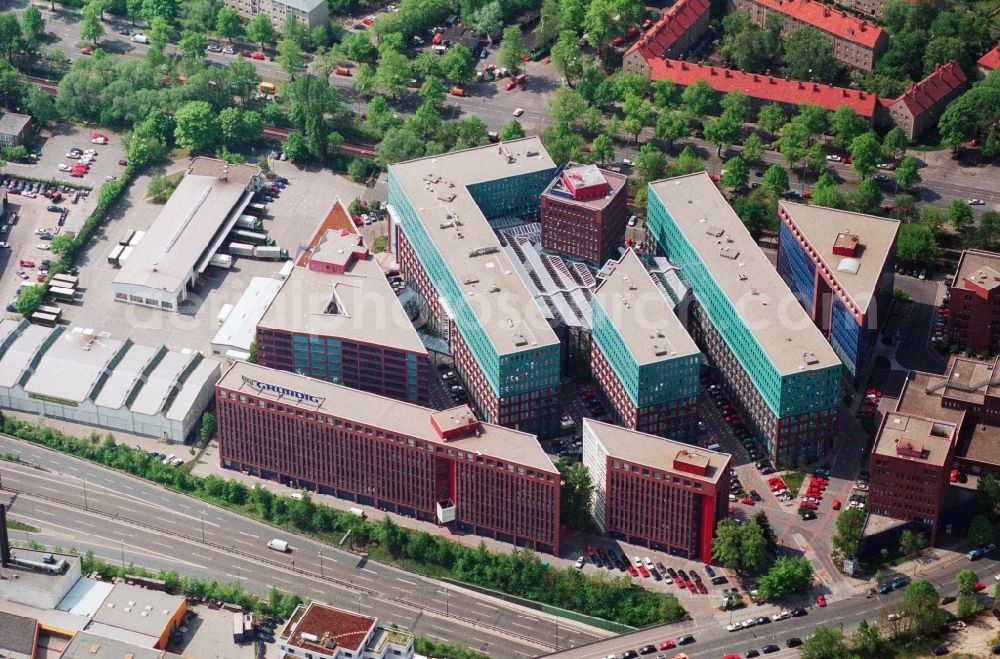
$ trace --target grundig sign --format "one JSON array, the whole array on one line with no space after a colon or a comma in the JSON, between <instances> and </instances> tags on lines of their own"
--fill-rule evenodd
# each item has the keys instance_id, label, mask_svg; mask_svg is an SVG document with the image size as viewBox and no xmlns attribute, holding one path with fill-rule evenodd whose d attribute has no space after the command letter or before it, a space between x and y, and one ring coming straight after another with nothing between
<instances>
[{"instance_id":1,"label":"grundig sign","mask_svg":"<svg viewBox=\"0 0 1000 659\"><path fill-rule=\"evenodd\" d=\"M287 397L306 402L312 403L318 406L323 404L325 398L301 392L271 384L255 380L246 376L242 376L243 383L263 391L274 393L282 397Z\"/></svg>"}]
</instances>

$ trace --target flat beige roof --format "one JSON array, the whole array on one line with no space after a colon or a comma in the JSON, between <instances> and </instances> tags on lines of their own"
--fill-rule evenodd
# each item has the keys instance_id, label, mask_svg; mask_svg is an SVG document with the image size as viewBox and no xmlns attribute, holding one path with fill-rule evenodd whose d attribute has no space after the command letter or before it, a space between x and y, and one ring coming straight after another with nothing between
<instances>
[{"instance_id":1,"label":"flat beige roof","mask_svg":"<svg viewBox=\"0 0 1000 659\"><path fill-rule=\"evenodd\" d=\"M713 483L718 481L733 458L730 454L712 451L696 446L628 429L585 417L583 421L585 429L589 427L611 457L637 464L674 473L682 473L687 477ZM679 471L674 468L674 460L678 458L693 464L707 463L706 475L702 476L686 471Z\"/></svg>"},{"instance_id":2,"label":"flat beige roof","mask_svg":"<svg viewBox=\"0 0 1000 659\"><path fill-rule=\"evenodd\" d=\"M699 256L710 274L779 373L783 375L792 375L803 371L841 366L841 361L816 327L705 171L684 176L653 182L650 186ZM674 263L685 276L683 264Z\"/></svg>"},{"instance_id":3,"label":"flat beige roof","mask_svg":"<svg viewBox=\"0 0 1000 659\"><path fill-rule=\"evenodd\" d=\"M673 306L667 299L663 290L654 282L634 251L630 249L617 261L608 261L598 274L599 282L594 294L619 333L638 364L642 365L672 359L678 357L699 354L698 348L673 311Z\"/></svg>"},{"instance_id":4,"label":"flat beige roof","mask_svg":"<svg viewBox=\"0 0 1000 659\"><path fill-rule=\"evenodd\" d=\"M152 289L173 292L183 288L188 277L194 273L197 263L224 223L235 214L233 210L244 194L248 194L247 187L253 177L262 171L257 167L249 165L224 165L221 161L205 158L195 158L181 181L113 281L115 284L141 286Z\"/></svg>"},{"instance_id":5,"label":"flat beige roof","mask_svg":"<svg viewBox=\"0 0 1000 659\"><path fill-rule=\"evenodd\" d=\"M515 353L557 343L558 339L502 249L496 235L468 190L467 186L513 176L528 174L556 167L537 136L389 165L390 173L399 183L464 295L485 330L498 354Z\"/></svg>"},{"instance_id":6,"label":"flat beige roof","mask_svg":"<svg viewBox=\"0 0 1000 659\"><path fill-rule=\"evenodd\" d=\"M943 421L897 412L890 412L886 416L874 450L874 454L939 466L944 466L950 446L957 438L955 424Z\"/></svg>"},{"instance_id":7,"label":"flat beige roof","mask_svg":"<svg viewBox=\"0 0 1000 659\"><path fill-rule=\"evenodd\" d=\"M964 279L971 278L980 287L991 290L1000 284L1000 254L981 250L970 249L963 252L958 264L952 287L964 288Z\"/></svg>"},{"instance_id":8,"label":"flat beige roof","mask_svg":"<svg viewBox=\"0 0 1000 659\"><path fill-rule=\"evenodd\" d=\"M862 312L866 312L874 294L885 264L893 249L900 223L896 220L847 211L781 201L781 205L829 270ZM833 247L840 234L850 234L858 237L857 255L853 259L858 263L849 262L851 258L833 254Z\"/></svg>"},{"instance_id":9,"label":"flat beige roof","mask_svg":"<svg viewBox=\"0 0 1000 659\"><path fill-rule=\"evenodd\" d=\"M304 267L294 267L257 326L313 335L335 336L355 341L386 346L419 354L426 354L426 350L408 316L374 258L356 260L343 275L310 270Z\"/></svg>"},{"instance_id":10,"label":"flat beige roof","mask_svg":"<svg viewBox=\"0 0 1000 659\"><path fill-rule=\"evenodd\" d=\"M534 435L483 422L480 423L481 435L446 441L440 439L430 420L437 411L335 384L291 373L237 361L222 377L217 386L221 388L242 392L319 414L326 414L453 449L480 453L545 472L557 473L555 466L542 449ZM263 383L318 398L318 404L302 400L292 395L283 395L271 389L261 389L243 379Z\"/></svg>"},{"instance_id":11,"label":"flat beige roof","mask_svg":"<svg viewBox=\"0 0 1000 659\"><path fill-rule=\"evenodd\" d=\"M76 328L61 332L43 354L37 368L24 386L26 392L79 403L86 399L102 374L108 371L109 362L123 349L123 342L111 339L109 334ZM71 372L73 377L66 377Z\"/></svg>"}]
</instances>

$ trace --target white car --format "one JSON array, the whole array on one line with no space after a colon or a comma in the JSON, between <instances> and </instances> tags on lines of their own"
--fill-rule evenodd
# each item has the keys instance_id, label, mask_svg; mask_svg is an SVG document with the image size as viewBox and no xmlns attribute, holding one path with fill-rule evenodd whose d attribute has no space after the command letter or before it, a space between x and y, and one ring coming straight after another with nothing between
<instances>
[{"instance_id":1,"label":"white car","mask_svg":"<svg viewBox=\"0 0 1000 659\"><path fill-rule=\"evenodd\" d=\"M826 159L827 161L836 162L841 162L842 158L838 155L834 155L830 154L832 155L826 155Z\"/></svg>"},{"instance_id":2,"label":"white car","mask_svg":"<svg viewBox=\"0 0 1000 659\"><path fill-rule=\"evenodd\" d=\"M653 563L649 557L645 557L644 556L643 561L648 570L651 571L655 570L655 567Z\"/></svg>"},{"instance_id":3,"label":"white car","mask_svg":"<svg viewBox=\"0 0 1000 659\"><path fill-rule=\"evenodd\" d=\"M771 616L772 621L779 621L784 620L791 617L790 612L786 610L782 610L777 613Z\"/></svg>"},{"instance_id":4,"label":"white car","mask_svg":"<svg viewBox=\"0 0 1000 659\"><path fill-rule=\"evenodd\" d=\"M633 163L631 160L627 159L623 159L622 162L623 165L631 166Z\"/></svg>"},{"instance_id":5,"label":"white car","mask_svg":"<svg viewBox=\"0 0 1000 659\"><path fill-rule=\"evenodd\" d=\"M628 227L629 226L636 226L637 222L637 218L635 215L631 215L627 222Z\"/></svg>"},{"instance_id":6,"label":"white car","mask_svg":"<svg viewBox=\"0 0 1000 659\"><path fill-rule=\"evenodd\" d=\"M0 248L10 248L10 247L9 243L5 242L0 242Z\"/></svg>"},{"instance_id":7,"label":"white car","mask_svg":"<svg viewBox=\"0 0 1000 659\"><path fill-rule=\"evenodd\" d=\"M980 205L985 205L984 201L980 199L973 198L968 201L968 204L977 206Z\"/></svg>"},{"instance_id":8,"label":"white car","mask_svg":"<svg viewBox=\"0 0 1000 659\"><path fill-rule=\"evenodd\" d=\"M634 556L633 559L634 564L637 568L639 567L643 567L644 565L641 558L638 556Z\"/></svg>"},{"instance_id":9,"label":"white car","mask_svg":"<svg viewBox=\"0 0 1000 659\"><path fill-rule=\"evenodd\" d=\"M523 108L516 108L513 112L513 116L518 117L522 116L524 112Z\"/></svg>"},{"instance_id":10,"label":"white car","mask_svg":"<svg viewBox=\"0 0 1000 659\"><path fill-rule=\"evenodd\" d=\"M59 171L67 172L71 170L71 168L67 165L61 162L58 166Z\"/></svg>"},{"instance_id":11,"label":"white car","mask_svg":"<svg viewBox=\"0 0 1000 659\"><path fill-rule=\"evenodd\" d=\"M735 622L730 624L726 627L727 631L732 632L738 631L743 628L743 624L739 622Z\"/></svg>"},{"instance_id":12,"label":"white car","mask_svg":"<svg viewBox=\"0 0 1000 659\"><path fill-rule=\"evenodd\" d=\"M221 52L224 54L234 54L234 51L235 52L233 48L229 46L225 46L227 47L223 47Z\"/></svg>"},{"instance_id":13,"label":"white car","mask_svg":"<svg viewBox=\"0 0 1000 659\"><path fill-rule=\"evenodd\" d=\"M37 193L30 191L26 191L21 193L23 197L31 198L35 198L37 197Z\"/></svg>"},{"instance_id":14,"label":"white car","mask_svg":"<svg viewBox=\"0 0 1000 659\"><path fill-rule=\"evenodd\" d=\"M890 621L895 621L900 619L901 615L898 613L890 613L886 618Z\"/></svg>"},{"instance_id":15,"label":"white car","mask_svg":"<svg viewBox=\"0 0 1000 659\"><path fill-rule=\"evenodd\" d=\"M757 623L755 618L751 618L744 621L743 621L742 625L744 629L747 629L756 626Z\"/></svg>"},{"instance_id":16,"label":"white car","mask_svg":"<svg viewBox=\"0 0 1000 659\"><path fill-rule=\"evenodd\" d=\"M28 277L28 276L25 271L21 270L17 270L16 273L17 276L27 281Z\"/></svg>"},{"instance_id":17,"label":"white car","mask_svg":"<svg viewBox=\"0 0 1000 659\"><path fill-rule=\"evenodd\" d=\"M50 246L45 243L41 243L37 245L36 244L36 248L43 251L48 251L50 250Z\"/></svg>"},{"instance_id":18,"label":"white car","mask_svg":"<svg viewBox=\"0 0 1000 659\"><path fill-rule=\"evenodd\" d=\"M583 566L585 562L585 560L583 556L579 556L575 563L575 567L578 569L582 569Z\"/></svg>"},{"instance_id":19,"label":"white car","mask_svg":"<svg viewBox=\"0 0 1000 659\"><path fill-rule=\"evenodd\" d=\"M215 44L209 44L206 49L207 51L212 52L221 52L221 47Z\"/></svg>"}]
</instances>

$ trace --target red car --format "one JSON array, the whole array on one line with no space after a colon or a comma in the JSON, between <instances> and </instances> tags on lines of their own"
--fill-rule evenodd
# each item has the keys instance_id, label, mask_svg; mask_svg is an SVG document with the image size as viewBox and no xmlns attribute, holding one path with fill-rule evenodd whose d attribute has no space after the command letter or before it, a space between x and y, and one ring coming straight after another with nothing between
<instances>
[{"instance_id":1,"label":"red car","mask_svg":"<svg viewBox=\"0 0 1000 659\"><path fill-rule=\"evenodd\" d=\"M695 585L699 593L703 594L707 594L707 588L702 581L697 581L696 580Z\"/></svg>"},{"instance_id":2,"label":"red car","mask_svg":"<svg viewBox=\"0 0 1000 659\"><path fill-rule=\"evenodd\" d=\"M121 159L118 161L118 165L123 166L127 166L127 164L128 164L126 159Z\"/></svg>"},{"instance_id":3,"label":"red car","mask_svg":"<svg viewBox=\"0 0 1000 659\"><path fill-rule=\"evenodd\" d=\"M825 607L827 604L826 600L823 594L820 594L816 596L816 602L819 607Z\"/></svg>"},{"instance_id":4,"label":"red car","mask_svg":"<svg viewBox=\"0 0 1000 659\"><path fill-rule=\"evenodd\" d=\"M675 580L675 584L680 588L686 588L685 581L679 578Z\"/></svg>"},{"instance_id":5,"label":"red car","mask_svg":"<svg viewBox=\"0 0 1000 659\"><path fill-rule=\"evenodd\" d=\"M627 569L628 569L629 574L634 577L638 577L639 573L637 569L636 569L634 565L628 565Z\"/></svg>"},{"instance_id":6,"label":"red car","mask_svg":"<svg viewBox=\"0 0 1000 659\"><path fill-rule=\"evenodd\" d=\"M950 474L949 478L950 482L957 482L958 480L959 473L957 469L953 469Z\"/></svg>"},{"instance_id":7,"label":"red car","mask_svg":"<svg viewBox=\"0 0 1000 659\"><path fill-rule=\"evenodd\" d=\"M692 593L696 593L697 589L694 583L690 580L685 580L685 584L688 590Z\"/></svg>"},{"instance_id":8,"label":"red car","mask_svg":"<svg viewBox=\"0 0 1000 659\"><path fill-rule=\"evenodd\" d=\"M40 283L44 282L46 277L43 273L38 273L36 276L36 281Z\"/></svg>"},{"instance_id":9,"label":"red car","mask_svg":"<svg viewBox=\"0 0 1000 659\"><path fill-rule=\"evenodd\" d=\"M985 583L981 582L977 582L973 587L973 592L978 592L984 590L986 587Z\"/></svg>"},{"instance_id":10,"label":"red car","mask_svg":"<svg viewBox=\"0 0 1000 659\"><path fill-rule=\"evenodd\" d=\"M20 267L35 268L35 262L31 260L25 259L20 259L19 264Z\"/></svg>"},{"instance_id":11,"label":"red car","mask_svg":"<svg viewBox=\"0 0 1000 659\"><path fill-rule=\"evenodd\" d=\"M658 649L662 651L675 648L676 644L674 640L669 639L662 642L658 645Z\"/></svg>"},{"instance_id":12,"label":"red car","mask_svg":"<svg viewBox=\"0 0 1000 659\"><path fill-rule=\"evenodd\" d=\"M247 57L247 58L251 56L251 54L249 50L244 49L244 50L239 51L239 56L243 57Z\"/></svg>"},{"instance_id":13,"label":"red car","mask_svg":"<svg viewBox=\"0 0 1000 659\"><path fill-rule=\"evenodd\" d=\"M81 53L85 55L93 55L93 51L90 47L86 47L81 49Z\"/></svg>"},{"instance_id":14,"label":"red car","mask_svg":"<svg viewBox=\"0 0 1000 659\"><path fill-rule=\"evenodd\" d=\"M367 26L371 26L374 22L374 18L370 17L365 17L367 18L362 19L361 23Z\"/></svg>"},{"instance_id":15,"label":"red car","mask_svg":"<svg viewBox=\"0 0 1000 659\"><path fill-rule=\"evenodd\" d=\"M754 504L754 500L749 496L745 496L740 499L740 503L751 506L755 505Z\"/></svg>"},{"instance_id":16,"label":"red car","mask_svg":"<svg viewBox=\"0 0 1000 659\"><path fill-rule=\"evenodd\" d=\"M641 566L638 568L641 575L645 578L649 578L650 577L650 573L649 572L645 566Z\"/></svg>"},{"instance_id":17,"label":"red car","mask_svg":"<svg viewBox=\"0 0 1000 659\"><path fill-rule=\"evenodd\" d=\"M737 654L727 654L723 656L723 659L742 659L741 655Z\"/></svg>"},{"instance_id":18,"label":"red car","mask_svg":"<svg viewBox=\"0 0 1000 659\"><path fill-rule=\"evenodd\" d=\"M265 60L266 58L265 54L261 52L258 51L251 54L250 57L255 60Z\"/></svg>"}]
</instances>

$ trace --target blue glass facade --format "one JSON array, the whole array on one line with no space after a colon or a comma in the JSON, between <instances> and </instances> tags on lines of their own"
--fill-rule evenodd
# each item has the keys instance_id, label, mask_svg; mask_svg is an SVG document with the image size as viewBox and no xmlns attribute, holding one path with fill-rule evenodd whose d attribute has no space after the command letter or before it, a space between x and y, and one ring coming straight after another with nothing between
<instances>
[{"instance_id":1,"label":"blue glass facade","mask_svg":"<svg viewBox=\"0 0 1000 659\"><path fill-rule=\"evenodd\" d=\"M815 264L802 250L785 224L781 223L779 227L779 237L780 245L777 268L779 273L799 299L804 307L808 310L813 308L815 293Z\"/></svg>"}]
</instances>

